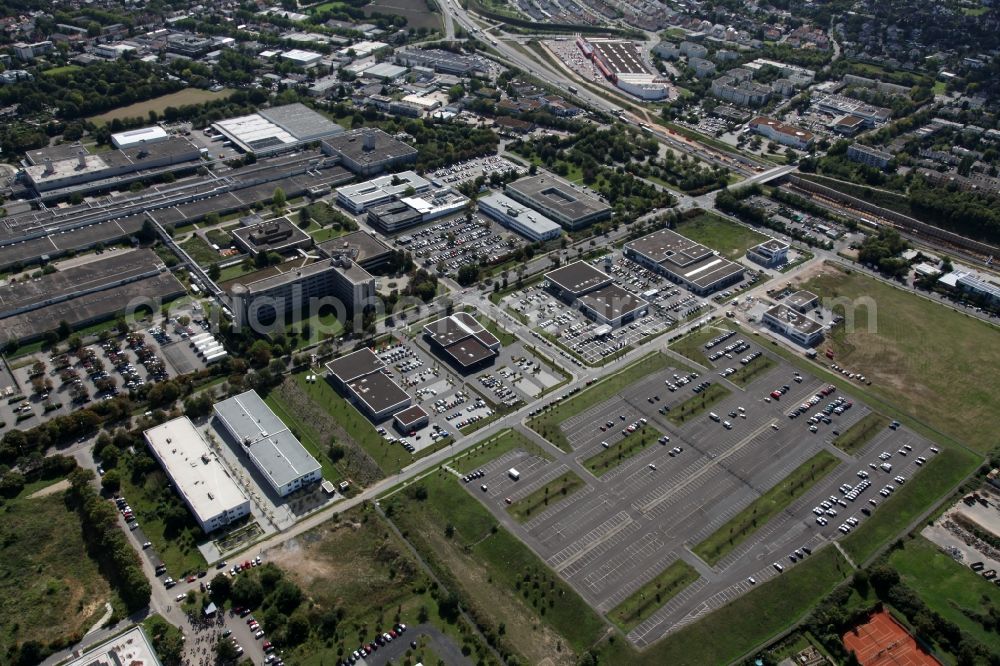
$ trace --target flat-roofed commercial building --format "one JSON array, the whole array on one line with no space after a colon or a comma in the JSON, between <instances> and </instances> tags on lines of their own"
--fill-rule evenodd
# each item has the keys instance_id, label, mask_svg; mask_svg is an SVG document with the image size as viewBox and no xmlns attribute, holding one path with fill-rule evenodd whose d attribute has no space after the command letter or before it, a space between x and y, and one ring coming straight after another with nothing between
<instances>
[{"instance_id":1,"label":"flat-roofed commercial building","mask_svg":"<svg viewBox=\"0 0 1000 666\"><path fill-rule=\"evenodd\" d=\"M400 196L395 200L368 209L367 222L384 233L394 233L423 222L427 222L444 216L461 212L469 204L469 199L462 194L448 187L437 187L407 196Z\"/></svg>"},{"instance_id":2,"label":"flat-roofed commercial building","mask_svg":"<svg viewBox=\"0 0 1000 666\"><path fill-rule=\"evenodd\" d=\"M250 514L250 501L202 436L187 417L179 417L146 430L143 434L151 453L159 462L204 532L211 532Z\"/></svg>"},{"instance_id":3,"label":"flat-roofed commercial building","mask_svg":"<svg viewBox=\"0 0 1000 666\"><path fill-rule=\"evenodd\" d=\"M346 255L339 255L329 259L323 259L303 267L244 284L236 283L229 288L237 325L242 326L257 323L268 325L277 318L297 309L305 314L311 300L330 296L342 300L348 319L375 300L375 278Z\"/></svg>"},{"instance_id":4,"label":"flat-roofed commercial building","mask_svg":"<svg viewBox=\"0 0 1000 666\"><path fill-rule=\"evenodd\" d=\"M612 283L593 291L587 293L577 299L577 304L589 318L599 323L617 327L634 319L642 316L647 312L648 302L617 285Z\"/></svg>"},{"instance_id":5,"label":"flat-roofed commercial building","mask_svg":"<svg viewBox=\"0 0 1000 666\"><path fill-rule=\"evenodd\" d=\"M788 296L784 301L788 306L801 313L805 313L815 308L819 303L819 297L815 293L804 290L800 290Z\"/></svg>"},{"instance_id":6,"label":"flat-roofed commercial building","mask_svg":"<svg viewBox=\"0 0 1000 666\"><path fill-rule=\"evenodd\" d=\"M24 171L26 180L36 192L40 194L60 189L69 195L75 187L82 193L96 188L95 183L101 182L106 186L126 184L136 177L152 176L154 171L169 172L195 167L190 164L201 159L200 149L184 137L171 136L155 142L135 144L122 149L91 155L81 147L76 150L76 156L55 160L47 156L42 159L42 163L26 167Z\"/></svg>"},{"instance_id":7,"label":"flat-roofed commercial building","mask_svg":"<svg viewBox=\"0 0 1000 666\"><path fill-rule=\"evenodd\" d=\"M532 241L545 241L559 238L562 233L562 227L552 220L503 194L497 193L492 193L478 200L478 208L482 213L506 227L518 233Z\"/></svg>"},{"instance_id":8,"label":"flat-roofed commercial building","mask_svg":"<svg viewBox=\"0 0 1000 666\"><path fill-rule=\"evenodd\" d=\"M770 329L777 332L803 347L813 347L823 339L823 327L817 322L797 311L785 303L780 303L765 311L762 319L763 323Z\"/></svg>"},{"instance_id":9,"label":"flat-roofed commercial building","mask_svg":"<svg viewBox=\"0 0 1000 666\"><path fill-rule=\"evenodd\" d=\"M259 157L292 150L314 141L318 141L343 133L344 129L318 113L300 103L268 108L255 113L212 123L212 127L242 151L255 154Z\"/></svg>"},{"instance_id":10,"label":"flat-roofed commercial building","mask_svg":"<svg viewBox=\"0 0 1000 666\"><path fill-rule=\"evenodd\" d=\"M464 373L492 362L498 356L501 345L500 341L470 314L463 312L459 312L432 322L424 326L425 338L430 341L435 350Z\"/></svg>"},{"instance_id":11,"label":"flat-roofed commercial building","mask_svg":"<svg viewBox=\"0 0 1000 666\"><path fill-rule=\"evenodd\" d=\"M573 186L551 174L546 173L523 178L506 185L505 194L509 197L534 209L569 230L581 229L596 222L611 218L612 208L595 198L585 194Z\"/></svg>"},{"instance_id":12,"label":"flat-roofed commercial building","mask_svg":"<svg viewBox=\"0 0 1000 666\"><path fill-rule=\"evenodd\" d=\"M414 405L394 414L394 424L398 431L405 435L410 434L428 425L429 421L429 416L427 412L418 405Z\"/></svg>"},{"instance_id":13,"label":"flat-roofed commercial building","mask_svg":"<svg viewBox=\"0 0 1000 666\"><path fill-rule=\"evenodd\" d=\"M385 365L371 349L364 348L328 362L326 366L331 383L351 401L366 416L377 423L410 406L412 401L409 395L384 373Z\"/></svg>"},{"instance_id":14,"label":"flat-roofed commercial building","mask_svg":"<svg viewBox=\"0 0 1000 666\"><path fill-rule=\"evenodd\" d=\"M381 176L365 182L343 186L337 189L337 202L354 213L358 214L364 212L370 207L389 202L403 195L411 188L415 194L426 191L431 188L431 183L412 171L405 171L392 175Z\"/></svg>"},{"instance_id":15,"label":"flat-roofed commercial building","mask_svg":"<svg viewBox=\"0 0 1000 666\"><path fill-rule=\"evenodd\" d=\"M112 142L115 148L122 149L145 144L147 145L166 140L170 136L161 126L153 126L144 128L117 133L111 135Z\"/></svg>"},{"instance_id":16,"label":"flat-roofed commercial building","mask_svg":"<svg viewBox=\"0 0 1000 666\"><path fill-rule=\"evenodd\" d=\"M64 662L62 666L163 666L149 638L144 631L142 625L134 625L132 628L109 639L96 646L87 648L83 654L68 662Z\"/></svg>"},{"instance_id":17,"label":"flat-roofed commercial building","mask_svg":"<svg viewBox=\"0 0 1000 666\"><path fill-rule=\"evenodd\" d=\"M235 229L232 234L237 245L252 256L262 253L271 252L282 254L288 254L300 248L310 248L313 244L313 238L283 217L277 219Z\"/></svg>"},{"instance_id":18,"label":"flat-roofed commercial building","mask_svg":"<svg viewBox=\"0 0 1000 666\"><path fill-rule=\"evenodd\" d=\"M558 297L571 305L580 309L586 316L602 324L618 326L644 314L648 306L647 302L615 284L610 276L585 261L577 261L544 274L544 285Z\"/></svg>"},{"instance_id":19,"label":"flat-roofed commercial building","mask_svg":"<svg viewBox=\"0 0 1000 666\"><path fill-rule=\"evenodd\" d=\"M392 251L385 243L366 231L358 230L319 244L317 248L321 253L331 258L345 254L361 267L369 271L378 269L389 261Z\"/></svg>"},{"instance_id":20,"label":"flat-roofed commercial building","mask_svg":"<svg viewBox=\"0 0 1000 666\"><path fill-rule=\"evenodd\" d=\"M395 138L378 128L362 128L345 132L341 135L324 140L321 145L322 153L338 157L342 165L354 173L363 176L374 175L406 165L415 163L417 156L417 149Z\"/></svg>"},{"instance_id":21,"label":"flat-roofed commercial building","mask_svg":"<svg viewBox=\"0 0 1000 666\"><path fill-rule=\"evenodd\" d=\"M773 268L784 264L787 260L788 244L777 239L772 238L748 249L746 253L747 258L756 263L769 268Z\"/></svg>"},{"instance_id":22,"label":"flat-roofed commercial building","mask_svg":"<svg viewBox=\"0 0 1000 666\"><path fill-rule=\"evenodd\" d=\"M229 437L234 448L244 453L278 496L283 497L301 488L322 480L321 466L254 390L250 390L214 405L215 418Z\"/></svg>"},{"instance_id":23,"label":"flat-roofed commercial building","mask_svg":"<svg viewBox=\"0 0 1000 666\"><path fill-rule=\"evenodd\" d=\"M624 249L625 256L700 295L707 295L743 280L744 267L719 256L713 250L670 230L663 229L625 244Z\"/></svg>"},{"instance_id":24,"label":"flat-roofed commercial building","mask_svg":"<svg viewBox=\"0 0 1000 666\"><path fill-rule=\"evenodd\" d=\"M814 137L813 133L807 130L783 123L777 120L763 116L756 118L749 123L749 128L761 135L781 144L801 150L805 150L813 143Z\"/></svg>"}]
</instances>

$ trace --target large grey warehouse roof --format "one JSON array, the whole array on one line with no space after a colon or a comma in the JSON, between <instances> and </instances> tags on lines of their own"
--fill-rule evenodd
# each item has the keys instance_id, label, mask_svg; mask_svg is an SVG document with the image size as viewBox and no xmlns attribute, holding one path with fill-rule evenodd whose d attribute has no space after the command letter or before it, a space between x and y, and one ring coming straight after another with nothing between
<instances>
[{"instance_id":1,"label":"large grey warehouse roof","mask_svg":"<svg viewBox=\"0 0 1000 666\"><path fill-rule=\"evenodd\" d=\"M702 260L713 253L711 249L668 229L662 229L627 243L626 246L645 256L653 262L661 263L670 268L681 268Z\"/></svg>"},{"instance_id":2,"label":"large grey warehouse roof","mask_svg":"<svg viewBox=\"0 0 1000 666\"><path fill-rule=\"evenodd\" d=\"M384 367L383 363L369 348L364 348L330 361L326 365L329 372L334 375L342 382L346 384L360 377L374 372Z\"/></svg>"},{"instance_id":3,"label":"large grey warehouse roof","mask_svg":"<svg viewBox=\"0 0 1000 666\"><path fill-rule=\"evenodd\" d=\"M260 471L268 476L274 485L279 488L319 468L319 463L305 449L295 436L264 402L255 391L251 390L216 404L214 408L217 415L255 463Z\"/></svg>"},{"instance_id":4,"label":"large grey warehouse roof","mask_svg":"<svg viewBox=\"0 0 1000 666\"><path fill-rule=\"evenodd\" d=\"M410 156L416 156L417 150L413 147L391 136L379 128L363 128L349 131L325 140L329 148L357 163L364 164L390 159L399 159Z\"/></svg>"},{"instance_id":5,"label":"large grey warehouse roof","mask_svg":"<svg viewBox=\"0 0 1000 666\"><path fill-rule=\"evenodd\" d=\"M610 211L610 206L575 189L569 184L549 174L541 174L536 176L522 178L507 185L507 192L521 195L527 203L536 203L544 210L552 210L571 220L579 219L599 212Z\"/></svg>"},{"instance_id":6,"label":"large grey warehouse roof","mask_svg":"<svg viewBox=\"0 0 1000 666\"><path fill-rule=\"evenodd\" d=\"M343 132L343 128L329 120L324 116L300 103L269 108L258 112L259 115L292 134L296 139L303 140L325 136L331 133Z\"/></svg>"},{"instance_id":7,"label":"large grey warehouse roof","mask_svg":"<svg viewBox=\"0 0 1000 666\"><path fill-rule=\"evenodd\" d=\"M611 277L584 261L578 261L545 273L545 278L565 291L577 294L591 290L611 281Z\"/></svg>"},{"instance_id":8,"label":"large grey warehouse roof","mask_svg":"<svg viewBox=\"0 0 1000 666\"><path fill-rule=\"evenodd\" d=\"M647 305L646 301L637 297L616 284L612 283L594 291L588 293L580 297L580 302L609 321L613 321L625 315L636 311Z\"/></svg>"},{"instance_id":9,"label":"large grey warehouse roof","mask_svg":"<svg viewBox=\"0 0 1000 666\"><path fill-rule=\"evenodd\" d=\"M410 400L408 394L386 375L381 372L374 372L348 383L350 388L357 397L366 403L373 414L380 414L392 407L406 403Z\"/></svg>"},{"instance_id":10,"label":"large grey warehouse roof","mask_svg":"<svg viewBox=\"0 0 1000 666\"><path fill-rule=\"evenodd\" d=\"M58 271L33 279L0 286L0 318L32 306L42 307L48 303L78 294L98 290L109 285L156 274L164 264L152 250L142 249L115 255Z\"/></svg>"}]
</instances>

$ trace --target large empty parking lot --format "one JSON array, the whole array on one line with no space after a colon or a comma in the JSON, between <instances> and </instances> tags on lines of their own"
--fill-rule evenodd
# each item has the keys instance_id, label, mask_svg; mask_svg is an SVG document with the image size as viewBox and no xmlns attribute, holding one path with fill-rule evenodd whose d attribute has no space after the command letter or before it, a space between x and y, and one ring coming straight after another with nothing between
<instances>
[{"instance_id":1,"label":"large empty parking lot","mask_svg":"<svg viewBox=\"0 0 1000 666\"><path fill-rule=\"evenodd\" d=\"M813 551L842 533L837 529L849 518L862 522L868 518L861 510L880 511L867 500L883 501L878 492L900 474L908 480L918 472L917 456L932 457L931 443L908 430L881 428L853 456L832 445L833 440L870 412L852 396L834 390L806 414L791 420L786 414L829 386L808 375L798 377L789 363L757 345L753 336L747 336L747 348L732 358L722 356L710 369L696 368L700 376L684 386L675 379L689 374L688 361L671 357L667 368L655 371L605 399L566 418L560 426L571 452L548 446L552 461L515 450L485 466L485 476L466 487L600 612L610 612L679 559L695 570L697 578L626 628L630 640L641 647L727 603L756 584L780 574L773 564L796 566L789 556L803 547ZM585 481L563 496L555 496L524 522L514 519L510 509L539 490L561 486L567 472ZM740 358L758 351L772 360L743 387L719 376L728 367L741 368ZM740 512L769 501L788 489L794 499L779 506L760 522ZM807 418L841 396L853 405L811 429ZM723 544L712 564L695 554L695 547L714 535L714 542ZM841 487L860 483L859 471L869 474L871 485L850 502ZM825 527L818 524L813 510L833 496L838 500ZM631 424L656 432L643 447L636 446L635 434L621 432ZM693 388L703 381L713 382L705 408ZM890 453L891 473L878 468L882 452ZM743 531L731 538L727 531L742 519ZM541 436L525 427L527 435L544 446ZM776 400L769 394L787 385L786 393ZM516 467L521 478L513 480L507 470ZM907 445L913 449L904 455L898 452ZM783 487L800 479L791 490Z\"/></svg>"}]
</instances>

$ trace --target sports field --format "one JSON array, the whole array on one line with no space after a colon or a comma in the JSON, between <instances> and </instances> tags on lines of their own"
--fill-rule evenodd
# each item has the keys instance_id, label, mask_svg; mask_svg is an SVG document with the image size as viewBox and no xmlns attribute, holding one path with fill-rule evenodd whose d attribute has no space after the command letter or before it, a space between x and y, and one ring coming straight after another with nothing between
<instances>
[{"instance_id":1,"label":"sports field","mask_svg":"<svg viewBox=\"0 0 1000 666\"><path fill-rule=\"evenodd\" d=\"M913 637L884 610L872 615L867 622L856 627L843 635L844 646L850 652L854 652L862 666L939 666L939 662L917 645Z\"/></svg>"},{"instance_id":2,"label":"sports field","mask_svg":"<svg viewBox=\"0 0 1000 666\"><path fill-rule=\"evenodd\" d=\"M169 106L178 107L186 105L198 104L230 96L235 90L227 89L217 92L194 88L188 88L180 91L116 109L92 117L88 120L99 126L110 122L115 119L146 117L151 110L160 114Z\"/></svg>"}]
</instances>

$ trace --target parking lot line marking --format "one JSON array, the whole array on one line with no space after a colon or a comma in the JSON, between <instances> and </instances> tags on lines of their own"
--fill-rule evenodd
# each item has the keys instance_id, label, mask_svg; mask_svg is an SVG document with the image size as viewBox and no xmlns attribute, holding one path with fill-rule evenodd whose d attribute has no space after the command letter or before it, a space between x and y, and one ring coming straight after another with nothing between
<instances>
[{"instance_id":1,"label":"parking lot line marking","mask_svg":"<svg viewBox=\"0 0 1000 666\"><path fill-rule=\"evenodd\" d=\"M559 573L610 538L633 523L633 519L624 511L618 513L614 516L589 532L568 547L557 553L548 559L548 563Z\"/></svg>"},{"instance_id":2,"label":"parking lot line marking","mask_svg":"<svg viewBox=\"0 0 1000 666\"><path fill-rule=\"evenodd\" d=\"M655 499L649 502L639 509L645 513L652 510L668 499L695 482L710 469L718 467L722 462L736 453L756 437L770 427L768 423L764 423L729 450L711 460L702 468L686 479L676 487L668 488Z\"/></svg>"}]
</instances>

